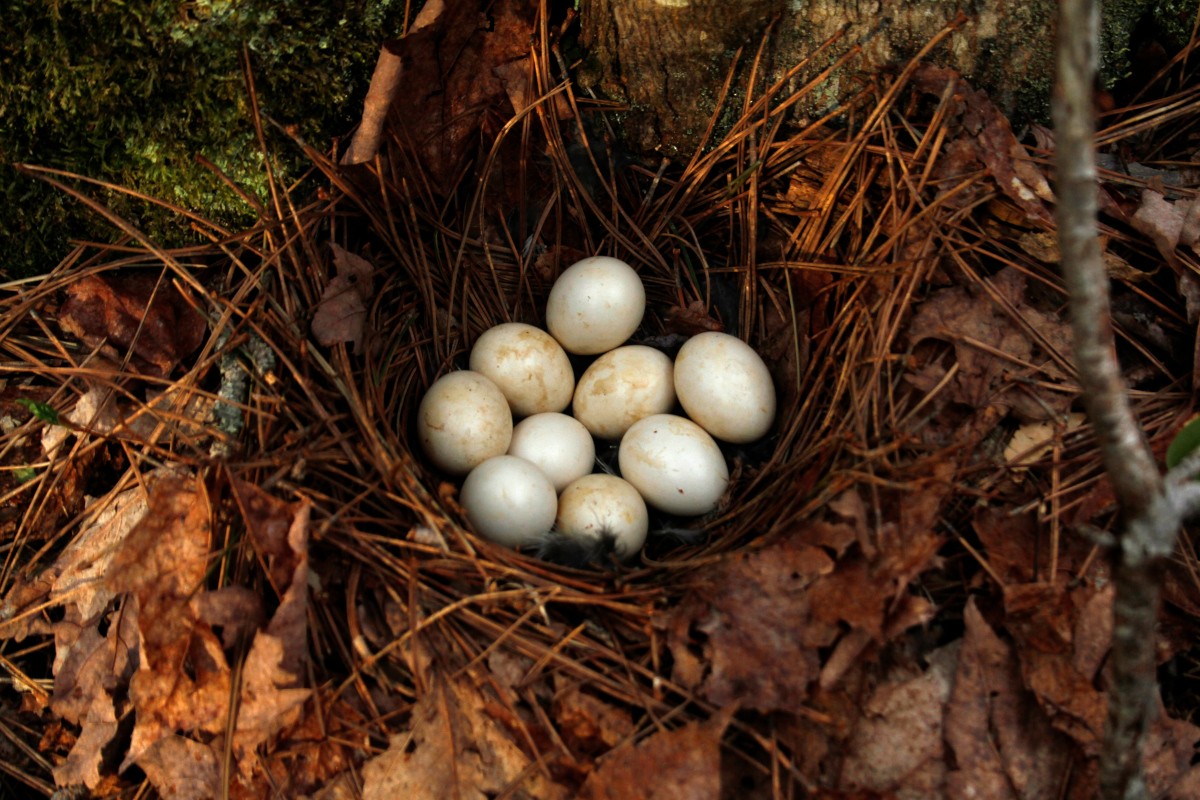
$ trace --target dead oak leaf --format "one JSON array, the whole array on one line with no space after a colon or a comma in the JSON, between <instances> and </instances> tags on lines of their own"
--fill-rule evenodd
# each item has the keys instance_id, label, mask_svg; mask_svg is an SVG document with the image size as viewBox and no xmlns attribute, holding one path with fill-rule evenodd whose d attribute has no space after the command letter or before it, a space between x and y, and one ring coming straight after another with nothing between
<instances>
[{"instance_id":1,"label":"dead oak leaf","mask_svg":"<svg viewBox=\"0 0 1200 800\"><path fill-rule=\"evenodd\" d=\"M255 767L254 750L299 718L301 707L311 692L303 687L307 654L307 591L309 575L307 550L311 507L309 503L287 503L244 481L234 480L231 487L246 520L248 536L267 569L272 584L281 595L281 601L265 630L256 633L244 663L233 745L244 778Z\"/></svg>"},{"instance_id":2,"label":"dead oak leaf","mask_svg":"<svg viewBox=\"0 0 1200 800\"><path fill-rule=\"evenodd\" d=\"M505 83L494 69L528 56L535 8L519 0L485 3L475 0L452 3L430 25L399 40L387 42L387 48L402 59L404 74L391 107L390 124L406 131L416 145L423 165L437 188L443 192L451 190L473 143L491 113L506 119L512 115Z\"/></svg>"},{"instance_id":3,"label":"dead oak leaf","mask_svg":"<svg viewBox=\"0 0 1200 800\"><path fill-rule=\"evenodd\" d=\"M968 153L986 167L994 179L998 189L1016 203L1034 223L1050 225L1053 218L1044 201L1053 201L1053 193L1047 180L1012 132L1009 120L983 91L975 90L955 70L923 63L914 72L912 82L918 90L941 97L949 87L953 90L951 112L961 120L959 136L952 140L946 152L963 151L957 157L965 162Z\"/></svg>"},{"instance_id":4,"label":"dead oak leaf","mask_svg":"<svg viewBox=\"0 0 1200 800\"><path fill-rule=\"evenodd\" d=\"M629 711L606 702L574 685L564 691L556 693L553 705L553 714L560 734L574 755L597 756L607 752L634 733L635 727Z\"/></svg>"},{"instance_id":5,"label":"dead oak leaf","mask_svg":"<svg viewBox=\"0 0 1200 800\"><path fill-rule=\"evenodd\" d=\"M311 702L297 723L281 731L279 746L272 752L261 758L262 770L254 774L250 780L243 778L231 785L231 797L249 800L272 796L289 798L306 796L328 800L339 797L358 798L358 792L342 795L327 789L337 775L343 775L362 759L357 756L370 748L370 737L366 732L368 724L360 712L347 702L333 699L331 692L325 696L315 698L315 703L323 703L324 713L316 713Z\"/></svg>"},{"instance_id":6,"label":"dead oak leaf","mask_svg":"<svg viewBox=\"0 0 1200 800\"><path fill-rule=\"evenodd\" d=\"M764 711L793 708L802 703L819 671L817 648L830 645L836 633L824 627L816 631L811 623L811 606L808 589L816 580L834 569L834 563L823 550L788 539L718 566L704 575L668 620L668 643L675 660L674 677L690 689L703 682L703 695L712 703L723 706L735 702ZM692 651L692 629L705 638L701 659ZM707 677L702 667L708 662Z\"/></svg>"},{"instance_id":7,"label":"dead oak leaf","mask_svg":"<svg viewBox=\"0 0 1200 800\"><path fill-rule=\"evenodd\" d=\"M1196 243L1200 237L1200 200L1168 201L1163 194L1152 189L1145 189L1142 193L1139 206L1130 219L1132 226L1149 237L1164 258L1173 265L1179 262L1175 251L1180 245L1190 247L1200 253Z\"/></svg>"},{"instance_id":8,"label":"dead oak leaf","mask_svg":"<svg viewBox=\"0 0 1200 800\"><path fill-rule=\"evenodd\" d=\"M159 739L146 749L138 759L138 763L164 800L210 800L221 796L221 764L217 752L210 746L179 735L170 734Z\"/></svg>"},{"instance_id":9,"label":"dead oak leaf","mask_svg":"<svg viewBox=\"0 0 1200 800\"><path fill-rule=\"evenodd\" d=\"M946 772L943 735L943 714L953 683L958 647L950 644L928 655L929 668L919 672L909 666L895 666L862 705L862 713L847 744L846 755L839 779L842 790L868 790L881 793L894 793L897 798L921 798L941 796Z\"/></svg>"},{"instance_id":10,"label":"dead oak leaf","mask_svg":"<svg viewBox=\"0 0 1200 800\"><path fill-rule=\"evenodd\" d=\"M147 374L159 377L167 376L181 360L193 352L202 344L207 325L168 273L132 272L87 275L71 284L66 291L67 297L59 312L59 325L92 347L104 344L110 358L120 363L129 352L132 364Z\"/></svg>"},{"instance_id":11,"label":"dead oak leaf","mask_svg":"<svg viewBox=\"0 0 1200 800\"><path fill-rule=\"evenodd\" d=\"M991 629L971 598L964 612L965 631L958 657L952 692L945 710L945 740L955 765L947 775L946 788L948 797L1024 798L1056 796L1062 775L1071 762L1070 746L1065 736L1055 730L1033 697L1024 689L1014 649Z\"/></svg>"},{"instance_id":12,"label":"dead oak leaf","mask_svg":"<svg viewBox=\"0 0 1200 800\"><path fill-rule=\"evenodd\" d=\"M124 689L134 668L133 651L137 637L136 615L131 609L117 612L104 637L94 625L84 628L67 651L67 657L56 665L54 691L50 704L51 711L71 723L80 725L81 730L65 761L54 767L55 783L60 786L83 784L93 789L100 783L108 746L118 732L118 720L124 711ZM64 621L56 627L72 624Z\"/></svg>"},{"instance_id":13,"label":"dead oak leaf","mask_svg":"<svg viewBox=\"0 0 1200 800\"><path fill-rule=\"evenodd\" d=\"M130 681L129 694L138 715L126 764L134 761L160 739L181 729L217 733L225 729L230 694L229 671L220 644L209 626L198 620L190 606L192 596L202 588L207 567L212 516L209 497L202 481L171 477L158 481L150 490L147 513L128 535L106 572L105 583L111 592L127 594L136 605L141 636L140 666ZM189 673L182 670L185 663L192 665Z\"/></svg>"},{"instance_id":14,"label":"dead oak leaf","mask_svg":"<svg viewBox=\"0 0 1200 800\"><path fill-rule=\"evenodd\" d=\"M357 350L362 339L367 312L366 302L371 293L371 280L374 269L366 259L351 253L330 241L336 276L326 285L311 322L311 329L314 336L321 345L326 346L341 343L349 343Z\"/></svg>"},{"instance_id":15,"label":"dead oak leaf","mask_svg":"<svg viewBox=\"0 0 1200 800\"><path fill-rule=\"evenodd\" d=\"M363 765L363 800L391 800L396 797L411 800L454 798L460 800L483 800L516 786L527 796L550 800L567 797L565 790L544 776L512 739L509 733L485 711L486 702L477 689L462 679L452 679L434 671L430 677L430 689L413 707L410 730L391 737L389 749Z\"/></svg>"},{"instance_id":16,"label":"dead oak leaf","mask_svg":"<svg viewBox=\"0 0 1200 800\"><path fill-rule=\"evenodd\" d=\"M734 712L731 706L705 722L691 722L676 730L660 731L635 746L631 744L613 751L589 777L578 795L585 800L621 800L635 797L650 800L717 800L721 793L720 766L720 742Z\"/></svg>"},{"instance_id":17,"label":"dead oak leaf","mask_svg":"<svg viewBox=\"0 0 1200 800\"><path fill-rule=\"evenodd\" d=\"M976 409L991 407L1014 410L1025 419L1041 419L1066 410L1073 398L1068 394L1043 392L1035 401L1013 382L1013 377L1061 380L1066 376L1055 362L1069 356L1069 332L1065 322L1028 306L1024 299L1025 279L1015 268L1006 267L988 280L995 295L958 286L936 291L918 307L909 325L908 340L915 345L926 339L937 339L953 344L958 370L947 390L949 399ZM1033 364L1035 371L1021 364Z\"/></svg>"}]
</instances>

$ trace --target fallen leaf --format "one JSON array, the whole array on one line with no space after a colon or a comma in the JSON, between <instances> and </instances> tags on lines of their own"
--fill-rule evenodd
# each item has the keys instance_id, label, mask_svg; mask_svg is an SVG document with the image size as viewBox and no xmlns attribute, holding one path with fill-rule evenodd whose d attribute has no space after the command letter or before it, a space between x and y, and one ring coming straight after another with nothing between
<instances>
[{"instance_id":1,"label":"fallen leaf","mask_svg":"<svg viewBox=\"0 0 1200 800\"><path fill-rule=\"evenodd\" d=\"M956 766L947 774L946 797L1012 798L1057 797L1061 779L1072 759L1068 740L1052 728L1036 701L1024 690L1014 650L994 633L977 609L974 599L970 599L964 612L965 632L959 652L953 688L945 713L945 739Z\"/></svg>"},{"instance_id":2,"label":"fallen leaf","mask_svg":"<svg viewBox=\"0 0 1200 800\"><path fill-rule=\"evenodd\" d=\"M734 712L729 707L705 722L691 722L675 730L657 732L642 742L614 750L588 778L578 795L586 800L624 800L628 798L644 798L648 800L717 800L721 793L720 770L720 743Z\"/></svg>"},{"instance_id":3,"label":"fallen leaf","mask_svg":"<svg viewBox=\"0 0 1200 800\"><path fill-rule=\"evenodd\" d=\"M721 322L710 315L707 304L699 300L690 302L686 307L672 306L667 310L664 326L668 332L689 336L708 331L723 331L724 327Z\"/></svg>"},{"instance_id":4,"label":"fallen leaf","mask_svg":"<svg viewBox=\"0 0 1200 800\"><path fill-rule=\"evenodd\" d=\"M221 796L221 765L217 754L211 746L179 735L167 734L154 742L138 757L138 764L161 795L168 800L211 800Z\"/></svg>"},{"instance_id":5,"label":"fallen leaf","mask_svg":"<svg viewBox=\"0 0 1200 800\"><path fill-rule=\"evenodd\" d=\"M361 762L361 754L369 751L371 745L367 722L355 708L343 700L333 700L330 691L314 699L323 708L319 714L313 708L314 702L310 702L298 722L282 730L279 735L280 745L271 752L255 757L262 768L248 780L244 778L233 784L231 796L237 800L255 800L266 797L295 798L303 797L320 798L329 796L318 792L332 783L336 785L335 777ZM357 791L348 797L358 800L359 795Z\"/></svg>"},{"instance_id":6,"label":"fallen leaf","mask_svg":"<svg viewBox=\"0 0 1200 800\"><path fill-rule=\"evenodd\" d=\"M535 87L531 80L531 57L526 57L493 66L493 71L500 80L515 112L519 114L527 109L540 98L534 91ZM561 121L573 118L573 112L563 93L559 92L549 100L555 118Z\"/></svg>"},{"instance_id":7,"label":"fallen leaf","mask_svg":"<svg viewBox=\"0 0 1200 800\"><path fill-rule=\"evenodd\" d=\"M1025 686L1033 693L1052 726L1071 737L1090 757L1098 754L1107 714L1107 700L1105 694L1096 688L1092 678L1079 672L1074 654L1074 622L1077 617L1077 607L1086 596L1096 590L1088 586L1072 592L1063 583L1009 585L1004 591L1005 627L1013 637Z\"/></svg>"},{"instance_id":8,"label":"fallen leaf","mask_svg":"<svg viewBox=\"0 0 1200 800\"><path fill-rule=\"evenodd\" d=\"M448 5L432 24L386 46L403 61L404 76L391 106L390 125L405 131L418 150L419 156L435 187L443 193L450 191L490 114L503 121L512 116L504 82L493 69L528 56L535 8L519 0L503 0L493 3L468 0Z\"/></svg>"},{"instance_id":9,"label":"fallen leaf","mask_svg":"<svg viewBox=\"0 0 1200 800\"><path fill-rule=\"evenodd\" d=\"M93 506L81 532L62 553L47 573L52 579L50 600L57 603L66 603L76 608L82 621L94 621L113 599L115 593L102 579L131 532L145 517L149 506L147 492L163 479L182 480L186 473L161 468L142 476L142 482L118 493L101 506Z\"/></svg>"},{"instance_id":10,"label":"fallen leaf","mask_svg":"<svg viewBox=\"0 0 1200 800\"><path fill-rule=\"evenodd\" d=\"M929 604L906 600L909 583L937 562L936 553L943 540L933 530L949 483L941 476L954 470L952 464L929 467L936 476L918 491L887 497L885 513L889 516L871 533L858 529L860 508L851 496L843 496L824 519L812 519L796 525L789 535L760 549L739 554L700 573L677 608L658 621L666 630L675 680L719 706L735 703L762 711L790 710L802 705L818 677L822 689L830 689L866 648L901 633L906 625L922 623L933 612ZM870 540L864 550L850 552L835 562L826 549L809 542L843 544L851 540ZM822 671L820 651L835 647Z\"/></svg>"},{"instance_id":11,"label":"fallen leaf","mask_svg":"<svg viewBox=\"0 0 1200 800\"><path fill-rule=\"evenodd\" d=\"M141 634L140 667L130 681L129 691L137 716L125 767L164 737L181 730L218 734L226 729L231 677L219 644L209 627L196 619L190 607L191 597L201 588L207 571L211 520L210 502L202 481L166 477L151 488L148 513L129 534L104 576L110 591L128 594L136 606Z\"/></svg>"},{"instance_id":12,"label":"fallen leaf","mask_svg":"<svg viewBox=\"0 0 1200 800\"><path fill-rule=\"evenodd\" d=\"M366 301L371 293L372 274L374 270L371 263L330 241L336 275L325 287L313 317L311 327L314 336L321 345L327 346L340 343L349 343L357 350L361 341L367 313Z\"/></svg>"},{"instance_id":13,"label":"fallen leaf","mask_svg":"<svg viewBox=\"0 0 1200 800\"><path fill-rule=\"evenodd\" d=\"M81 726L81 730L65 761L54 767L55 783L61 787L82 784L94 789L102 779L102 766L113 757L105 754L119 729L118 719L125 714L124 689L136 665L131 650L137 639L136 615L131 611L118 611L103 638L95 626L88 626L71 635L71 647L56 649L54 693L50 705L51 711L67 721ZM58 627L73 625L65 620Z\"/></svg>"},{"instance_id":14,"label":"fallen leaf","mask_svg":"<svg viewBox=\"0 0 1200 800\"><path fill-rule=\"evenodd\" d=\"M1200 235L1200 200L1167 201L1162 193L1146 188L1141 195L1139 206L1130 219L1132 226L1149 237L1163 257L1171 264L1178 264L1179 260L1175 250L1181 245L1190 247L1200 253L1196 247L1197 239Z\"/></svg>"},{"instance_id":15,"label":"fallen leaf","mask_svg":"<svg viewBox=\"0 0 1200 800\"><path fill-rule=\"evenodd\" d=\"M1038 461L1052 450L1055 439L1078 427L1086 421L1086 415L1081 412L1072 412L1066 416L1065 423L1058 420L1049 420L1024 423L1015 431L1005 448L1004 459L1009 466L1028 465Z\"/></svg>"},{"instance_id":16,"label":"fallen leaf","mask_svg":"<svg viewBox=\"0 0 1200 800\"><path fill-rule=\"evenodd\" d=\"M1054 220L1044 201L1054 202L1054 195L1041 169L1033 162L1025 148L1014 136L1008 119L983 91L975 90L955 70L926 63L918 66L911 81L918 90L940 97L952 86L953 90L952 114L960 120L960 130L945 149L964 166L969 157L976 159L988 169L998 189L1016 203L1037 224L1051 225ZM969 170L961 169L959 174L964 174Z\"/></svg>"},{"instance_id":17,"label":"fallen leaf","mask_svg":"<svg viewBox=\"0 0 1200 800\"><path fill-rule=\"evenodd\" d=\"M200 593L192 598L191 610L195 617L215 629L220 628L222 645L227 649L233 648L243 641L249 641L251 636L261 627L265 620L262 599L258 593L246 587L232 585L213 591Z\"/></svg>"},{"instance_id":18,"label":"fallen leaf","mask_svg":"<svg viewBox=\"0 0 1200 800\"><path fill-rule=\"evenodd\" d=\"M264 560L272 583L281 594L280 603L265 630L256 633L242 668L242 681L233 744L243 778L256 768L254 750L272 738L281 728L295 723L311 691L303 687L308 646L307 631L308 543L309 503L287 504L246 482L234 480L232 487L247 520L247 531L260 558Z\"/></svg>"},{"instance_id":19,"label":"fallen leaf","mask_svg":"<svg viewBox=\"0 0 1200 800\"><path fill-rule=\"evenodd\" d=\"M792 708L802 703L819 672L818 648L830 645L836 634L826 629L813 630L808 589L819 577L832 571L835 564L823 550L787 539L764 549L741 555L707 574L670 617L668 643L675 658L674 677L690 689L697 686L703 674L701 664L708 661L709 673L703 680L703 695L716 706L737 703L763 711ZM691 652L691 628L705 638L702 661Z\"/></svg>"},{"instance_id":20,"label":"fallen leaf","mask_svg":"<svg viewBox=\"0 0 1200 800\"><path fill-rule=\"evenodd\" d=\"M484 699L476 689L461 679L452 679L438 672L431 672L429 691L420 698L412 711L409 730L391 737L388 750L363 764L363 800L430 799L483 800L516 787L526 796L552 800L568 796L564 788L550 781L512 739L508 732L486 713Z\"/></svg>"},{"instance_id":21,"label":"fallen leaf","mask_svg":"<svg viewBox=\"0 0 1200 800\"><path fill-rule=\"evenodd\" d=\"M119 364L129 352L132 364L147 375L166 377L181 360L195 351L203 342L207 324L167 273L155 273L139 270L117 273L87 275L73 282L66 290L67 298L59 312L59 325L91 347L101 346L110 359Z\"/></svg>"},{"instance_id":22,"label":"fallen leaf","mask_svg":"<svg viewBox=\"0 0 1200 800\"><path fill-rule=\"evenodd\" d=\"M635 732L635 726L628 711L608 703L576 686L556 694L553 706L553 714L560 734L573 754L591 758L606 753Z\"/></svg>"},{"instance_id":23,"label":"fallen leaf","mask_svg":"<svg viewBox=\"0 0 1200 800\"><path fill-rule=\"evenodd\" d=\"M862 714L849 740L839 782L841 790L892 793L899 800L913 800L941 796L946 774L943 737L943 713L954 682L959 645L953 643L928 654L929 667L921 672L906 666L894 667L863 703Z\"/></svg>"},{"instance_id":24,"label":"fallen leaf","mask_svg":"<svg viewBox=\"0 0 1200 800\"><path fill-rule=\"evenodd\" d=\"M381 50L364 102L364 108L360 123L342 160L341 164L358 164L372 160L377 153L384 134L385 123L403 76L402 60L385 45ZM444 0L429 0L421 8L409 29L409 35L435 23L444 10Z\"/></svg>"},{"instance_id":25,"label":"fallen leaf","mask_svg":"<svg viewBox=\"0 0 1200 800\"><path fill-rule=\"evenodd\" d=\"M946 391L947 398L975 409L995 407L1001 411L1014 410L1022 419L1044 419L1065 413L1074 398L1067 392L1040 392L1035 401L1013 377L1065 381L1066 375L1044 348L1048 348L1061 360L1070 358L1069 329L1063 321L1028 306L1024 299L1025 279L1017 269L1006 267L988 280L996 298L986 292L957 286L939 290L918 306L909 326L908 339L914 345L932 337L953 344L958 370ZM1013 308L1019 319L1005 309ZM1034 365L1036 370L1025 367L1021 363Z\"/></svg>"}]
</instances>

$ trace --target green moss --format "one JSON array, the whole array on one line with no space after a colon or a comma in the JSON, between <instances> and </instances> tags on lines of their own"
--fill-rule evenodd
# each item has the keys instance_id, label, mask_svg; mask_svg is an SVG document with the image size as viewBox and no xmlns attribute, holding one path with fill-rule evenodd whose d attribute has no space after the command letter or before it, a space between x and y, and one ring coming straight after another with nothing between
<instances>
[{"instance_id":1,"label":"green moss","mask_svg":"<svg viewBox=\"0 0 1200 800\"><path fill-rule=\"evenodd\" d=\"M1169 46L1181 48L1189 41L1197 14L1200 10L1200 2L1196 0L1160 0L1153 5L1153 15L1155 23L1167 38Z\"/></svg>"},{"instance_id":2,"label":"green moss","mask_svg":"<svg viewBox=\"0 0 1200 800\"><path fill-rule=\"evenodd\" d=\"M18 276L47 270L65 254L67 238L112 238L111 227L49 187L10 168L12 163L25 162L60 168L132 188L202 213L230 227L250 223L253 215L240 198L194 160L197 154L207 156L247 191L264 199L267 179L253 128L240 60L244 46L251 56L261 109L281 122L295 124L309 141L320 144L351 127L382 40L399 34L405 0L336 0L327 4L286 0L146 0L107 4L90 0L13 0L4 12L7 35L0 48L0 200L9 217L0 228L4 273ZM188 241L186 227L169 215L120 196L101 196L113 208L169 246ZM304 167L295 149L272 134L284 180L298 176Z\"/></svg>"}]
</instances>

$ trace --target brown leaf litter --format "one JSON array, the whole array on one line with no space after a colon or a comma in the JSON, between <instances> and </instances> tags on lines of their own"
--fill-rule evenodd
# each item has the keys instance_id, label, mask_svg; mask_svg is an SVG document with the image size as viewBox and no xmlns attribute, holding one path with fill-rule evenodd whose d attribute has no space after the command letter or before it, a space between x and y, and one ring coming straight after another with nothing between
<instances>
[{"instance_id":1,"label":"brown leaf litter","mask_svg":"<svg viewBox=\"0 0 1200 800\"><path fill-rule=\"evenodd\" d=\"M233 491L246 521L249 540L280 596L278 607L263 628L261 598L236 585L209 592L203 588L211 565L212 500L204 483L186 474L163 472L118 495L46 573L23 590L11 592L6 604L31 602L37 586L66 611L64 621L53 624L56 651L54 691L49 704L53 712L82 729L66 760L54 769L57 784L96 787L111 764L109 758L123 755L122 769L136 762L166 799L217 797L223 778L222 762L227 734L239 786L262 780L258 750L285 729L296 729L306 699L307 619L308 504L285 503L244 482L234 482ZM235 652L248 645L235 673L226 652ZM118 720L132 715L133 731L122 734ZM38 617L29 617L25 633L36 630Z\"/></svg>"},{"instance_id":2,"label":"brown leaf litter","mask_svg":"<svg viewBox=\"0 0 1200 800\"><path fill-rule=\"evenodd\" d=\"M388 50L402 61L403 76L392 103L390 120L395 129L406 131L436 187L444 193L456 183L470 139L486 126L494 133L500 127L490 115L496 114L505 119L512 115L506 84L496 69L527 57L535 8L517 0L486 4L473 0L448 4L445 11L427 25L398 40L385 43ZM506 107L497 112L499 103Z\"/></svg>"},{"instance_id":3,"label":"brown leaf litter","mask_svg":"<svg viewBox=\"0 0 1200 800\"><path fill-rule=\"evenodd\" d=\"M362 339L367 313L367 301L372 295L372 280L374 269L370 262L360 256L350 253L335 243L330 242L336 274L326 285L311 322L311 329L316 340L324 346L341 343L349 343L357 353Z\"/></svg>"},{"instance_id":4,"label":"brown leaf litter","mask_svg":"<svg viewBox=\"0 0 1200 800\"><path fill-rule=\"evenodd\" d=\"M908 585L934 562L943 538L932 530L943 492L934 483L920 492L898 496L893 518L875 530L868 530L861 499L851 495L830 506L824 519L813 519L763 548L743 553L699 574L685 599L662 620L674 660L673 678L720 708L734 703L763 711L800 709L809 698L814 682L829 691L867 646L878 646L931 617L932 606L908 592ZM824 664L820 652L832 648Z\"/></svg>"},{"instance_id":5,"label":"brown leaf litter","mask_svg":"<svg viewBox=\"0 0 1200 800\"><path fill-rule=\"evenodd\" d=\"M166 272L125 271L120 273L88 274L66 288L67 298L59 311L58 320L65 331L76 336L91 348L98 348L110 361L120 364L128 356L132 366L146 375L161 377L169 375L180 361L195 351L203 342L208 326L184 291Z\"/></svg>"},{"instance_id":6,"label":"brown leaf litter","mask_svg":"<svg viewBox=\"0 0 1200 800\"><path fill-rule=\"evenodd\" d=\"M392 735L387 751L366 763L363 768L363 800L389 800L396 797L437 800L454 797L463 800L480 800L519 787L523 796L552 799L568 797L567 792L542 773L538 765L515 744L506 729L487 712L487 705L479 690L467 680L450 678L437 674L432 684L413 709L407 731Z\"/></svg>"}]
</instances>

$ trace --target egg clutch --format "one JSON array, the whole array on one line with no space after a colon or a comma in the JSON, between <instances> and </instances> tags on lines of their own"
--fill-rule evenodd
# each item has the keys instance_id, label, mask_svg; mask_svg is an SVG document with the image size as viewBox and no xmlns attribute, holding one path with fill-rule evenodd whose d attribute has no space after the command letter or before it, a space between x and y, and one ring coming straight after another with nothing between
<instances>
[{"instance_id":1,"label":"egg clutch","mask_svg":"<svg viewBox=\"0 0 1200 800\"><path fill-rule=\"evenodd\" d=\"M770 375L760 356L738 337L710 331L688 338L674 359L650 346L625 344L641 324L647 300L639 274L621 260L599 256L583 259L565 270L553 285L547 301L547 331L524 323L502 323L482 333L469 354L469 369L448 373L430 386L418 409L417 432L422 448L435 466L454 476L465 476L459 499L474 529L486 539L515 548L535 547L541 557L570 564L634 558L644 544L649 526L648 506L670 515L699 516L715 509L729 482L728 468L716 439L733 444L751 443L765 435L775 418L776 398ZM596 441L619 442L617 460L620 477L597 469ZM596 357L576 384L569 353ZM672 414L677 402L687 416Z\"/></svg>"}]
</instances>

